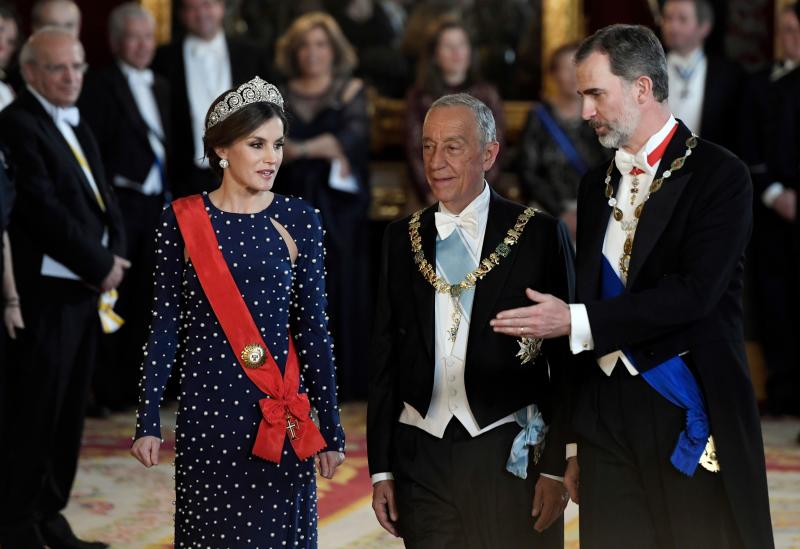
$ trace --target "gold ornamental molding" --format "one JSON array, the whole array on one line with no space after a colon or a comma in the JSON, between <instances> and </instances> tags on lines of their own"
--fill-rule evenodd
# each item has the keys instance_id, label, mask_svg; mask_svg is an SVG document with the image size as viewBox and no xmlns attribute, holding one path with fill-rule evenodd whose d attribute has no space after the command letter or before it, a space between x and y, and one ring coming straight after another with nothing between
<instances>
[{"instance_id":1,"label":"gold ornamental molding","mask_svg":"<svg viewBox=\"0 0 800 549\"><path fill-rule=\"evenodd\" d=\"M552 52L563 44L581 40L585 35L585 22L583 13L583 0L542 0L542 48L543 96L553 95L555 86L548 73L547 62Z\"/></svg>"},{"instance_id":2,"label":"gold ornamental molding","mask_svg":"<svg viewBox=\"0 0 800 549\"><path fill-rule=\"evenodd\" d=\"M156 21L156 38L159 45L165 44L170 41L171 37L172 15L171 4L171 0L141 0L141 5L150 11L153 15Z\"/></svg>"}]
</instances>

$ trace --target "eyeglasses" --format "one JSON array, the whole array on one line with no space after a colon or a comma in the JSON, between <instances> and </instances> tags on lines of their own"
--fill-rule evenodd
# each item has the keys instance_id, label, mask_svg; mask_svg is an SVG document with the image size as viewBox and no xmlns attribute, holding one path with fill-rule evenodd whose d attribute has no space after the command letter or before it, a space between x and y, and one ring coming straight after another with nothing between
<instances>
[{"instance_id":1,"label":"eyeglasses","mask_svg":"<svg viewBox=\"0 0 800 549\"><path fill-rule=\"evenodd\" d=\"M40 66L44 69L44 71L52 75L63 75L69 71L71 71L82 75L88 70L88 63L84 62L80 63L64 64L45 64Z\"/></svg>"}]
</instances>

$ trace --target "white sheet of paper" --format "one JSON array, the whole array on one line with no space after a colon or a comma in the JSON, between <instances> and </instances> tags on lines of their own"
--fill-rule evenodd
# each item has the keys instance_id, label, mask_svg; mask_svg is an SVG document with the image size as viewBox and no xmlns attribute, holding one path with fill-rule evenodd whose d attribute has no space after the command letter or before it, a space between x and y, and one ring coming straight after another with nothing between
<instances>
[{"instance_id":1,"label":"white sheet of paper","mask_svg":"<svg viewBox=\"0 0 800 549\"><path fill-rule=\"evenodd\" d=\"M47 276L64 279L75 280L80 280L80 277L64 265L46 254L43 257L40 273L43 276ZM108 231L105 230L101 242L104 247L107 247L108 243Z\"/></svg>"},{"instance_id":2,"label":"white sheet of paper","mask_svg":"<svg viewBox=\"0 0 800 549\"><path fill-rule=\"evenodd\" d=\"M331 170L329 176L329 185L332 189L349 193L357 193L359 190L358 183L355 177L351 174L346 177L341 177L341 160L336 159L331 162Z\"/></svg>"}]
</instances>

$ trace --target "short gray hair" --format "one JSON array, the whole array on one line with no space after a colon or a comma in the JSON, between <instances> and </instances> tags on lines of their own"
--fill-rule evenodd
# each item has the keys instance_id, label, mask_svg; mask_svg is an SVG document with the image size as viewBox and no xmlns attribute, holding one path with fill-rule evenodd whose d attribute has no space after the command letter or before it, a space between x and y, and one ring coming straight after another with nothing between
<instances>
[{"instance_id":1,"label":"short gray hair","mask_svg":"<svg viewBox=\"0 0 800 549\"><path fill-rule=\"evenodd\" d=\"M30 35L20 50L19 61L20 66L34 64L37 62L36 55L36 51L35 43L38 37L44 34L57 34L67 36L73 39L83 48L81 42L70 32L60 27L54 26L46 26L37 30Z\"/></svg>"},{"instance_id":2,"label":"short gray hair","mask_svg":"<svg viewBox=\"0 0 800 549\"><path fill-rule=\"evenodd\" d=\"M575 55L575 63L579 64L595 52L608 55L611 73L630 83L642 76L648 76L653 83L653 95L657 101L662 102L668 98L669 93L667 64L664 49L655 34L649 28L639 25L614 24L603 28L583 40Z\"/></svg>"},{"instance_id":3,"label":"short gray hair","mask_svg":"<svg viewBox=\"0 0 800 549\"><path fill-rule=\"evenodd\" d=\"M445 95L436 100L431 106L428 111L429 114L433 109L443 107L467 107L473 112L478 128L479 136L481 147L485 147L488 143L497 141L496 128L495 120L492 112L486 104L473 96L466 93L453 94Z\"/></svg>"},{"instance_id":4,"label":"short gray hair","mask_svg":"<svg viewBox=\"0 0 800 549\"><path fill-rule=\"evenodd\" d=\"M109 15L109 38L112 45L117 44L121 38L124 31L126 21L131 18L142 18L146 19L155 27L155 19L151 13L145 8L136 2L126 2L116 7Z\"/></svg>"}]
</instances>

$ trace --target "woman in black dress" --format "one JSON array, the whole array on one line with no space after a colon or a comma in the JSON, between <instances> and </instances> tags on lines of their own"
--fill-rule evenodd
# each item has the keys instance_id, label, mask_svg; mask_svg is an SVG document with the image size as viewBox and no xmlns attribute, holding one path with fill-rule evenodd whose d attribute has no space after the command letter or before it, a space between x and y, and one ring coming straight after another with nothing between
<instances>
[{"instance_id":1,"label":"woman in black dress","mask_svg":"<svg viewBox=\"0 0 800 549\"><path fill-rule=\"evenodd\" d=\"M276 65L289 80L283 91L290 124L285 151L285 165L276 185L277 191L305 199L320 211L326 230L325 244L329 294L330 329L336 343L340 396L344 400L365 397L367 384L365 353L369 330L370 295L368 272L368 210L370 199L368 170L369 122L366 92L362 81L350 76L357 62L356 55L332 17L319 11L299 17L277 43Z\"/></svg>"}]
</instances>

